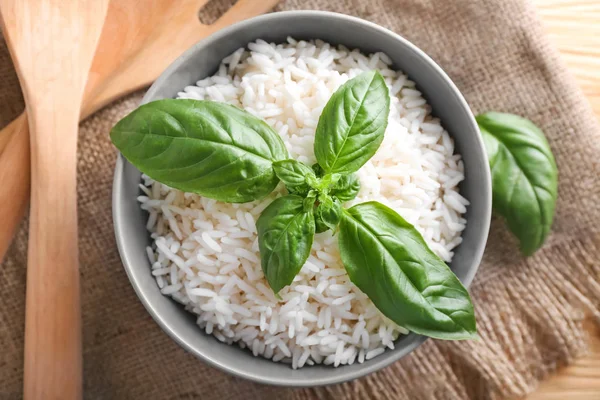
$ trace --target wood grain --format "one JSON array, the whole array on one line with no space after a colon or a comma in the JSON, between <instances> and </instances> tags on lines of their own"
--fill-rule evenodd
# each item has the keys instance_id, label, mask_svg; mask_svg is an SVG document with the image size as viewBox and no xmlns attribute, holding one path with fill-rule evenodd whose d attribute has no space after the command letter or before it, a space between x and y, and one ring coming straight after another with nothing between
<instances>
[{"instance_id":1,"label":"wood grain","mask_svg":"<svg viewBox=\"0 0 600 400\"><path fill-rule=\"evenodd\" d=\"M578 83L589 100L596 115L600 117L600 0L535 0L545 28L554 44L559 50L568 67L575 76Z\"/></svg>"},{"instance_id":2,"label":"wood grain","mask_svg":"<svg viewBox=\"0 0 600 400\"><path fill-rule=\"evenodd\" d=\"M600 118L600 0L535 0L545 28L550 36L552 41L558 48L563 58L587 97L596 115ZM585 327L590 336L590 354L580 359L572 365L561 370L554 376L542 383L537 391L527 397L527 400L600 400L600 332L592 322L588 322Z\"/></svg>"},{"instance_id":3,"label":"wood grain","mask_svg":"<svg viewBox=\"0 0 600 400\"><path fill-rule=\"evenodd\" d=\"M588 322L585 327L590 336L590 354L578 360L572 365L561 370L554 376L541 384L538 390L531 395L527 397L527 400L596 400L600 399L600 330L597 329L592 322Z\"/></svg>"},{"instance_id":4,"label":"wood grain","mask_svg":"<svg viewBox=\"0 0 600 400\"><path fill-rule=\"evenodd\" d=\"M31 179L32 183L27 272L24 368L24 400L76 400L82 398L82 367L81 312L79 287L76 170L76 157L79 115L85 85L108 5L108 0L79 0L75 2L65 2L61 0L1 0L0 13L4 36L14 62L26 103L31 146ZM27 127L24 120L17 127Z\"/></svg>"}]
</instances>

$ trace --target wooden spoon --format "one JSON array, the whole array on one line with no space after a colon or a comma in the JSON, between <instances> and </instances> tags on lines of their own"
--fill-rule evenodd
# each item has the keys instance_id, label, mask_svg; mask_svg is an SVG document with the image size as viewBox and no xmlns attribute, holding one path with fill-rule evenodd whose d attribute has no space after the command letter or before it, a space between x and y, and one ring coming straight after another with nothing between
<instances>
[{"instance_id":1,"label":"wooden spoon","mask_svg":"<svg viewBox=\"0 0 600 400\"><path fill-rule=\"evenodd\" d=\"M210 25L201 24L198 19L198 11L209 0L182 0L175 3L171 0L111 0L106 20L85 91L81 117L83 119L117 98L149 85L178 56L193 44L214 32L234 23L269 11L279 0L240 0L214 23ZM0 132L0 205L0 222L0 262L4 256L26 208L29 188L29 148L27 118L23 114Z\"/></svg>"},{"instance_id":2,"label":"wooden spoon","mask_svg":"<svg viewBox=\"0 0 600 400\"><path fill-rule=\"evenodd\" d=\"M25 336L24 399L80 399L82 394L82 357L77 232L76 156L79 115L86 81L105 18L108 0L1 0L0 10L4 33L23 89L30 128L32 171L31 213L29 233Z\"/></svg>"}]
</instances>

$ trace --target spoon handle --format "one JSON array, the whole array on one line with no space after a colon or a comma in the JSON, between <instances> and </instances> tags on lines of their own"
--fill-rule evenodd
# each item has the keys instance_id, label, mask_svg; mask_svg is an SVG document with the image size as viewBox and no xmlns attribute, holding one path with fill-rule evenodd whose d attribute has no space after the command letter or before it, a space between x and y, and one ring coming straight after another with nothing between
<instances>
[{"instance_id":1,"label":"spoon handle","mask_svg":"<svg viewBox=\"0 0 600 400\"><path fill-rule=\"evenodd\" d=\"M82 356L78 258L76 188L76 160L77 132L79 109L73 111L73 107L66 98L63 104L57 104L54 110L38 110L34 113L29 112L29 125L36 134L31 136L31 172L32 182L29 233L26 307L24 399L80 399L82 394Z\"/></svg>"},{"instance_id":2,"label":"spoon handle","mask_svg":"<svg viewBox=\"0 0 600 400\"><path fill-rule=\"evenodd\" d=\"M77 142L78 124L84 88L106 13L108 0L0 0L0 17L5 38L13 59L25 98L31 150L31 204L29 232L25 329L24 376L24 400L77 400L82 398L82 366L81 319L78 260L77 215Z\"/></svg>"}]
</instances>

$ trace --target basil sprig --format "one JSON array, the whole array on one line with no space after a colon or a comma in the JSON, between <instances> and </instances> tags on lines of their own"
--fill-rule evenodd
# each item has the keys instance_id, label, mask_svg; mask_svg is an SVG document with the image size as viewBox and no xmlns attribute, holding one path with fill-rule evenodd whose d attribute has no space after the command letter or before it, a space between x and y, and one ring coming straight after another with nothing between
<instances>
[{"instance_id":1,"label":"basil sprig","mask_svg":"<svg viewBox=\"0 0 600 400\"><path fill-rule=\"evenodd\" d=\"M348 81L335 92L324 108L316 129L314 147L317 163L311 167L290 158L281 138L263 121L237 108L222 103L188 100L163 100L143 105L120 121L111 132L112 142L132 164L152 178L175 188L226 202L247 202L265 197L282 181L289 193L273 201L256 220L262 271L275 294L291 283L308 258L315 234L328 230L338 231L341 259L351 279L373 302L384 315L399 324L418 333L442 339L467 339L476 336L475 318L469 294L445 263L431 251L415 228L394 211L376 202L363 203L345 210L342 203L355 199L360 189L359 179L355 173L375 154L383 140L389 115L390 99L388 88L378 71L362 74Z\"/></svg>"},{"instance_id":2,"label":"basil sprig","mask_svg":"<svg viewBox=\"0 0 600 400\"><path fill-rule=\"evenodd\" d=\"M556 206L558 183L558 172L555 160L548 143L542 131L530 121L515 115L496 112L487 112L476 117L488 154L492 178L493 207L498 214L504 217L510 230L519 239L521 251L525 255L531 255L542 246L551 229Z\"/></svg>"}]
</instances>

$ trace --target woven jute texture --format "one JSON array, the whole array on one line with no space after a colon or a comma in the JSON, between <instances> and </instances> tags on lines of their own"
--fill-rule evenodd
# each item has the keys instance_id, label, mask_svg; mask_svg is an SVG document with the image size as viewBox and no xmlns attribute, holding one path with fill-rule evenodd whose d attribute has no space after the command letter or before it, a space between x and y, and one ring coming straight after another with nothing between
<instances>
[{"instance_id":1,"label":"woven jute texture","mask_svg":"<svg viewBox=\"0 0 600 400\"><path fill-rule=\"evenodd\" d=\"M122 267L114 240L111 212L111 188L116 151L108 139L108 131L117 120L137 105L141 97L139 93L113 104L82 123L79 137L78 182L84 345L85 398L90 399L333 399L493 399L517 397L535 389L542 378L587 351L582 323L585 313L600 323L600 200L600 129L584 97L545 38L533 6L525 0L310 0L287 0L278 9L324 9L358 16L385 26L407 38L430 54L450 75L476 113L490 109L525 115L544 129L556 157L560 173L558 208L552 234L542 250L526 260L519 255L516 243L500 219L494 219L483 263L472 287L481 341L449 342L430 340L409 356L383 370L352 382L323 388L289 389L264 386L238 379L211 368L182 349L156 325L137 298ZM0 271L2 302L0 309L0 399L20 399L22 384L26 250L26 227L24 223ZM0 123L7 124L22 108L22 99L6 48L0 45Z\"/></svg>"}]
</instances>

